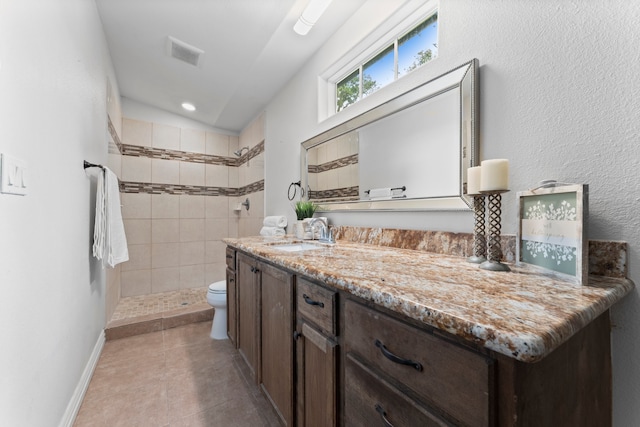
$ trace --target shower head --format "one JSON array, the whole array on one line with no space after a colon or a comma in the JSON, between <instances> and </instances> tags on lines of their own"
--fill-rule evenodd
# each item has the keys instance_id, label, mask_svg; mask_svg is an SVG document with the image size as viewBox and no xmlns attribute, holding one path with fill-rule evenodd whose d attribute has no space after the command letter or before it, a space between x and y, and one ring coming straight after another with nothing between
<instances>
[{"instance_id":1,"label":"shower head","mask_svg":"<svg viewBox=\"0 0 640 427\"><path fill-rule=\"evenodd\" d=\"M248 152L250 147L246 146L236 151L234 151L234 154L239 157L242 155L243 150L245 150L245 148Z\"/></svg>"}]
</instances>

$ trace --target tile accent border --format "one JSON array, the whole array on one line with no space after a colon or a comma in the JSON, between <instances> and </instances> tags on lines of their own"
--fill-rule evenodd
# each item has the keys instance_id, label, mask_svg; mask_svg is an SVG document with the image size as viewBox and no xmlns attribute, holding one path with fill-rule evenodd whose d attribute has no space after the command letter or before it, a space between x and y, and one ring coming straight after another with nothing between
<instances>
[{"instance_id":1,"label":"tile accent border","mask_svg":"<svg viewBox=\"0 0 640 427\"><path fill-rule=\"evenodd\" d=\"M223 187L168 184L138 182L120 181L120 193L126 193L164 194L183 195L218 196L225 196L234 197L247 195L264 190L264 179L248 185L237 188Z\"/></svg>"},{"instance_id":2,"label":"tile accent border","mask_svg":"<svg viewBox=\"0 0 640 427\"><path fill-rule=\"evenodd\" d=\"M315 191L314 189L309 192L309 199L312 201L321 201L323 200L328 201L329 198L332 201L336 201L359 200L359 186L355 186L353 187L347 187L334 189L322 190Z\"/></svg>"},{"instance_id":3,"label":"tile accent border","mask_svg":"<svg viewBox=\"0 0 640 427\"><path fill-rule=\"evenodd\" d=\"M344 226L334 226L333 230L335 239L368 244L423 251L448 255L467 257L473 253L473 234L435 231L373 228ZM627 243L618 241L589 240L589 274L618 278L626 278L628 274L627 255ZM516 236L512 235L501 235L501 242L504 258L508 262L515 262Z\"/></svg>"},{"instance_id":4,"label":"tile accent border","mask_svg":"<svg viewBox=\"0 0 640 427\"><path fill-rule=\"evenodd\" d=\"M107 115L108 123L107 122L108 130L114 142L117 149L121 154L123 150L123 145L118 135L109 115Z\"/></svg>"},{"instance_id":5,"label":"tile accent border","mask_svg":"<svg viewBox=\"0 0 640 427\"><path fill-rule=\"evenodd\" d=\"M334 160L318 165L308 165L308 173L319 173L348 166L354 164L358 164L358 154L354 154L349 156Z\"/></svg>"}]
</instances>

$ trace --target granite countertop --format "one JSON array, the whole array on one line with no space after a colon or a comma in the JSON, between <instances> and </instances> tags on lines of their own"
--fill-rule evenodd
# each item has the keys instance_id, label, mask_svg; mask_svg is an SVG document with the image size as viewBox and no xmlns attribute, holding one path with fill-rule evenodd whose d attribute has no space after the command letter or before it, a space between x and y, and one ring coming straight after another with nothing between
<instances>
[{"instance_id":1,"label":"granite countertop","mask_svg":"<svg viewBox=\"0 0 640 427\"><path fill-rule=\"evenodd\" d=\"M316 249L299 252L286 252L273 248L274 244L291 242L291 237L249 237L240 239L228 238L223 241L230 246L362 298L426 324L521 361L532 362L540 360L621 299L635 287L629 279L590 275L588 285L576 285L571 282L544 276L529 267L510 265L512 272L493 272L480 269L461 257L342 241Z\"/></svg>"}]
</instances>

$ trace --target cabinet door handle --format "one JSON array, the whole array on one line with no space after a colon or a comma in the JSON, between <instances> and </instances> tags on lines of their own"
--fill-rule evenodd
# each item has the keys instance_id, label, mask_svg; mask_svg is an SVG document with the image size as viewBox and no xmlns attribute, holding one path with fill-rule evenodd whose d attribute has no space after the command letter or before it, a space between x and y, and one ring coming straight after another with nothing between
<instances>
[{"instance_id":1,"label":"cabinet door handle","mask_svg":"<svg viewBox=\"0 0 640 427\"><path fill-rule=\"evenodd\" d=\"M324 308L324 304L323 302L315 301L305 294L303 294L303 297L306 303L310 305L315 305L321 307L319 308Z\"/></svg>"},{"instance_id":2,"label":"cabinet door handle","mask_svg":"<svg viewBox=\"0 0 640 427\"><path fill-rule=\"evenodd\" d=\"M388 350L380 340L376 339L375 344L376 347L380 348L381 353L388 359L395 363L411 366L417 370L421 372L423 369L422 365L418 362L408 359L402 358L394 354Z\"/></svg>"},{"instance_id":3,"label":"cabinet door handle","mask_svg":"<svg viewBox=\"0 0 640 427\"><path fill-rule=\"evenodd\" d=\"M252 266L250 270L253 273L258 273L260 270L257 268Z\"/></svg>"},{"instance_id":4,"label":"cabinet door handle","mask_svg":"<svg viewBox=\"0 0 640 427\"><path fill-rule=\"evenodd\" d=\"M303 334L297 331L296 330L293 334L294 341L295 340L296 340Z\"/></svg>"},{"instance_id":5,"label":"cabinet door handle","mask_svg":"<svg viewBox=\"0 0 640 427\"><path fill-rule=\"evenodd\" d=\"M230 279L229 280L230 283L232 283L236 281L232 278Z\"/></svg>"},{"instance_id":6,"label":"cabinet door handle","mask_svg":"<svg viewBox=\"0 0 640 427\"><path fill-rule=\"evenodd\" d=\"M381 405L376 403L375 408L375 409L379 414L383 422L386 427L394 427L392 423L386 418L386 413L384 409Z\"/></svg>"},{"instance_id":7,"label":"cabinet door handle","mask_svg":"<svg viewBox=\"0 0 640 427\"><path fill-rule=\"evenodd\" d=\"M234 257L231 255L226 255L227 260L228 259L232 259Z\"/></svg>"}]
</instances>

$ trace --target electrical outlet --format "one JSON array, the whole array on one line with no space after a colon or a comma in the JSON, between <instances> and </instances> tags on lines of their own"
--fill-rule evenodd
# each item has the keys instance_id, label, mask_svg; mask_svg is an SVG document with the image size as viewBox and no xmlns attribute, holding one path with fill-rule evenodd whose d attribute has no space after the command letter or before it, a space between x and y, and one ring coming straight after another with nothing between
<instances>
[{"instance_id":1,"label":"electrical outlet","mask_svg":"<svg viewBox=\"0 0 640 427\"><path fill-rule=\"evenodd\" d=\"M4 154L0 154L0 192L5 194L26 195L27 193L27 178L26 173L27 169L26 164L23 160Z\"/></svg>"}]
</instances>

